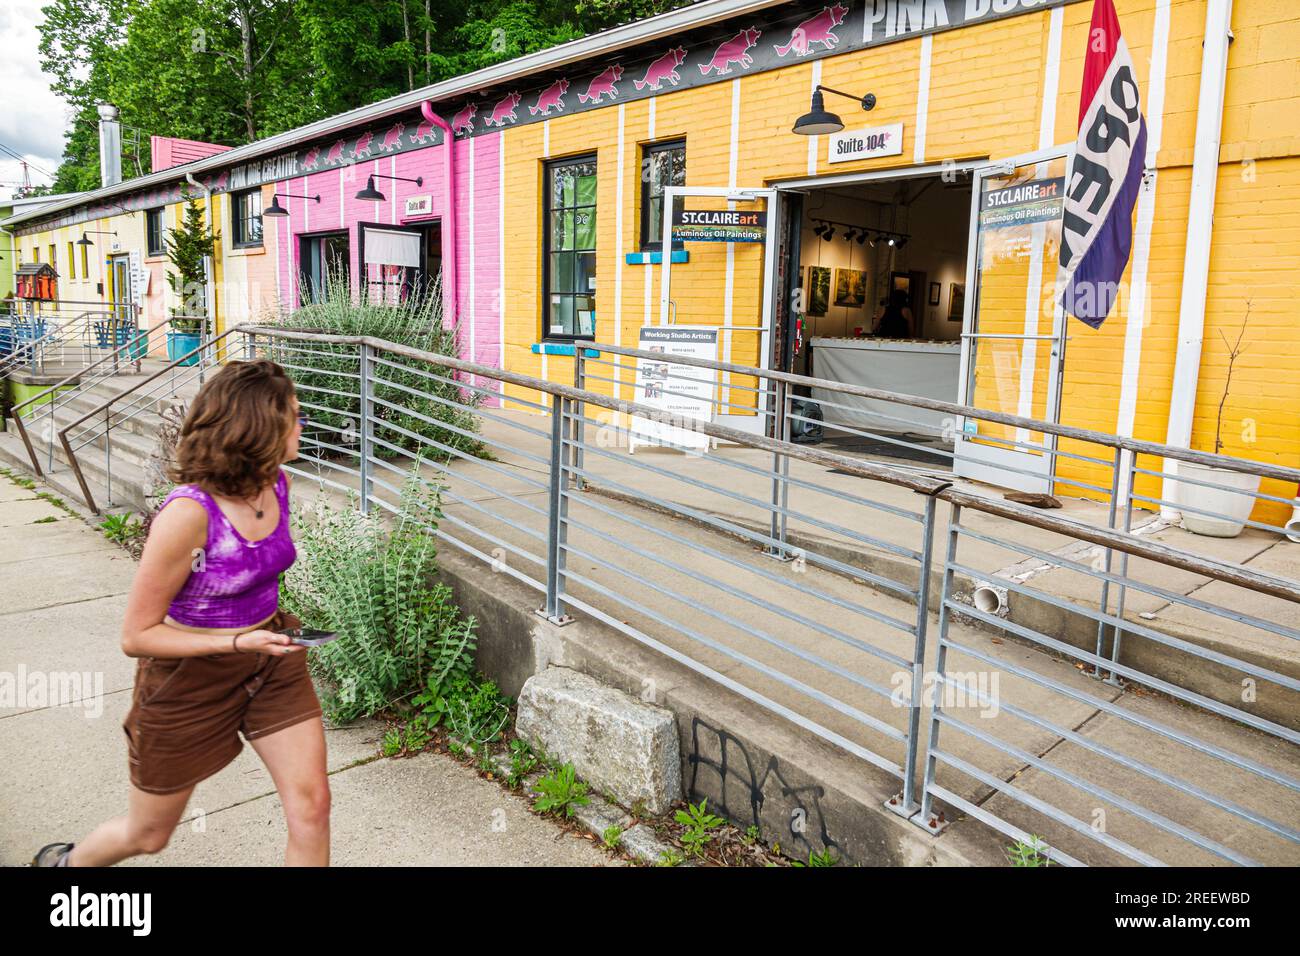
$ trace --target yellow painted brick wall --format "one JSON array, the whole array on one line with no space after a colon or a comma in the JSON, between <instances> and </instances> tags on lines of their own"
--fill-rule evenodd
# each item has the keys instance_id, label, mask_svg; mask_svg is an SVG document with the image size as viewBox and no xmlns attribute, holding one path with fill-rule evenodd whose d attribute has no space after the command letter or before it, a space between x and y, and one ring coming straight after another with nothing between
<instances>
[{"instance_id":1,"label":"yellow painted brick wall","mask_svg":"<svg viewBox=\"0 0 1300 956\"><path fill-rule=\"evenodd\" d=\"M1300 466L1300 322L1296 311L1300 296L1300 156L1254 163L1253 168L1232 164L1221 165L1217 186L1215 240L1211 254L1204 341L1192 437L1193 448L1214 451L1218 407L1223 400L1222 428L1223 453L1294 467ZM1289 509L1279 504L1257 506L1256 517L1273 522L1289 518ZM1226 402L1224 396L1230 347L1241 337L1242 353L1234 364ZM1266 481L1261 491L1288 498L1295 496L1296 486Z\"/></svg>"}]
</instances>

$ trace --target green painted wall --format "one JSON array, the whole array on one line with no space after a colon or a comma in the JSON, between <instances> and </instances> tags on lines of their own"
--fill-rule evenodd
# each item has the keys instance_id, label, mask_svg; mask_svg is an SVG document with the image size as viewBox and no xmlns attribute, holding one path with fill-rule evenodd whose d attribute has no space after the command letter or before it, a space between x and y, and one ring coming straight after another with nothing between
<instances>
[{"instance_id":1,"label":"green painted wall","mask_svg":"<svg viewBox=\"0 0 1300 956\"><path fill-rule=\"evenodd\" d=\"M0 303L15 290L14 273L16 253L10 250L14 248L14 241L9 232L0 232L0 264ZM12 215L13 206L7 203L0 203L0 222Z\"/></svg>"}]
</instances>

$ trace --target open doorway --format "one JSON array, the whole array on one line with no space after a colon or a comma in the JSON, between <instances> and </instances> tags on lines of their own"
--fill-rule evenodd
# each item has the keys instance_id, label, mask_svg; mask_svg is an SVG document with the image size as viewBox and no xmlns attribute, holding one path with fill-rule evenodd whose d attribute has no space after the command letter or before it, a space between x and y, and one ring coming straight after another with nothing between
<instances>
[{"instance_id":1,"label":"open doorway","mask_svg":"<svg viewBox=\"0 0 1300 956\"><path fill-rule=\"evenodd\" d=\"M797 281L802 293L802 326L792 358L791 371L825 379L953 402L959 401L962 336L965 305L972 184L968 169L923 176L804 186ZM899 459L945 470L951 466L952 428L943 415L815 388L810 396L821 407L826 442L841 452ZM856 431L869 431L881 438L864 437Z\"/></svg>"},{"instance_id":2,"label":"open doorway","mask_svg":"<svg viewBox=\"0 0 1300 956\"><path fill-rule=\"evenodd\" d=\"M360 257L364 279L365 296L369 302L387 304L434 302L436 308L441 301L433 296L441 275L442 256L441 223L437 220L397 226L375 223L359 224Z\"/></svg>"}]
</instances>

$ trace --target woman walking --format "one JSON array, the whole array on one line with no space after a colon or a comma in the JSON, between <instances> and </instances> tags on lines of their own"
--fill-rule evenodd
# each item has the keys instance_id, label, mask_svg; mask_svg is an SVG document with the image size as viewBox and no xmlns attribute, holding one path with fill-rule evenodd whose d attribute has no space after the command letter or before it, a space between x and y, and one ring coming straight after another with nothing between
<instances>
[{"instance_id":1,"label":"woman walking","mask_svg":"<svg viewBox=\"0 0 1300 956\"><path fill-rule=\"evenodd\" d=\"M274 361L229 362L201 388L182 427L172 478L179 483L154 517L128 600L121 638L122 651L138 660L132 705L124 720L131 783L128 814L105 822L78 842L47 844L32 862L38 866L100 866L165 848L197 783L218 772L242 751L241 732L267 767L284 806L288 831L286 865L328 865L330 796L322 714L306 665L305 649L277 630L300 623L278 609L279 576L297 556L289 531L288 476L279 466L297 457L302 423L292 381Z\"/></svg>"}]
</instances>

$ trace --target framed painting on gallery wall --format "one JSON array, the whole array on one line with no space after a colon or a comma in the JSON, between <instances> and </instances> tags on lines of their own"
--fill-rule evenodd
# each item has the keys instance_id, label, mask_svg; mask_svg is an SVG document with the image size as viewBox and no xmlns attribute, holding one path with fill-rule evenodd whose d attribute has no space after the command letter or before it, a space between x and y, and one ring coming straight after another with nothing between
<instances>
[{"instance_id":1,"label":"framed painting on gallery wall","mask_svg":"<svg viewBox=\"0 0 1300 956\"><path fill-rule=\"evenodd\" d=\"M865 304L866 282L866 272L859 270L838 267L835 271L835 295L834 304L841 307L860 308Z\"/></svg>"},{"instance_id":2,"label":"framed painting on gallery wall","mask_svg":"<svg viewBox=\"0 0 1300 956\"><path fill-rule=\"evenodd\" d=\"M902 291L907 294L910 299L911 292L911 274L907 272L893 272L891 275L891 291Z\"/></svg>"},{"instance_id":3,"label":"framed painting on gallery wall","mask_svg":"<svg viewBox=\"0 0 1300 956\"><path fill-rule=\"evenodd\" d=\"M830 298L831 271L830 267L813 266L808 269L808 302L807 315L817 317L826 315Z\"/></svg>"},{"instance_id":4,"label":"framed painting on gallery wall","mask_svg":"<svg viewBox=\"0 0 1300 956\"><path fill-rule=\"evenodd\" d=\"M948 313L948 321L953 322L962 322L964 310L964 284L955 282L950 284L950 297Z\"/></svg>"},{"instance_id":5,"label":"framed painting on gallery wall","mask_svg":"<svg viewBox=\"0 0 1300 956\"><path fill-rule=\"evenodd\" d=\"M937 282L930 282L929 285L928 296L929 294L928 303L931 306L936 306L940 304L941 290L941 283Z\"/></svg>"}]
</instances>

